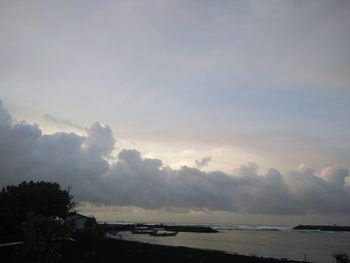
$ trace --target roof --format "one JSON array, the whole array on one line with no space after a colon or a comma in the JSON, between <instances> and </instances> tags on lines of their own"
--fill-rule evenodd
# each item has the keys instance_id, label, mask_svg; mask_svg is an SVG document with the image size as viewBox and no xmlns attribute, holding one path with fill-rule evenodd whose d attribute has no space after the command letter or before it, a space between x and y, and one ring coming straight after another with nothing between
<instances>
[{"instance_id":1,"label":"roof","mask_svg":"<svg viewBox=\"0 0 350 263\"><path fill-rule=\"evenodd\" d=\"M91 217L83 215L79 213L75 212L70 212L72 213L68 213L67 218L84 218L91 219Z\"/></svg>"}]
</instances>

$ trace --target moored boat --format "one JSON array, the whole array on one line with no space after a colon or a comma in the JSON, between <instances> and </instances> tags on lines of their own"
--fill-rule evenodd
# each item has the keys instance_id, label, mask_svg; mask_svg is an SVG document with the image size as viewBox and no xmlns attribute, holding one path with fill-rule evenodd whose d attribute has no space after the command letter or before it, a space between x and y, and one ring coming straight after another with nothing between
<instances>
[{"instance_id":1,"label":"moored boat","mask_svg":"<svg viewBox=\"0 0 350 263\"><path fill-rule=\"evenodd\" d=\"M178 232L174 231L157 230L156 230L152 231L154 232L148 233L152 236L173 236L177 235Z\"/></svg>"},{"instance_id":2,"label":"moored boat","mask_svg":"<svg viewBox=\"0 0 350 263\"><path fill-rule=\"evenodd\" d=\"M130 231L134 234L149 234L155 231L153 228L150 228L142 226L143 227L136 227L132 230Z\"/></svg>"}]
</instances>

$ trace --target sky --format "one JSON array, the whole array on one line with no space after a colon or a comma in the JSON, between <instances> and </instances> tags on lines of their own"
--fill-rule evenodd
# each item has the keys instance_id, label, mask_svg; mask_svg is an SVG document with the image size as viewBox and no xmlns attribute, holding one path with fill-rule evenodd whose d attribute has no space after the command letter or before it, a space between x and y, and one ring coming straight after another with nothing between
<instances>
[{"instance_id":1,"label":"sky","mask_svg":"<svg viewBox=\"0 0 350 263\"><path fill-rule=\"evenodd\" d=\"M216 1L125 1L32 1L2 0L0 4L0 168L0 186L17 183L23 180L52 180L71 187L82 212L95 215L101 220L164 221L285 224L308 223L349 223L350 180L348 175L350 167L350 27L350 1L281 1L274 0Z\"/></svg>"}]
</instances>

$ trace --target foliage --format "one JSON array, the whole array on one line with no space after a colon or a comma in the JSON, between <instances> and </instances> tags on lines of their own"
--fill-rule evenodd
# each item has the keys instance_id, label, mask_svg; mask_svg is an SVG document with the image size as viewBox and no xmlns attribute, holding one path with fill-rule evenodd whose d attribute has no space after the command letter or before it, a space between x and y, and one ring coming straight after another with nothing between
<instances>
[{"instance_id":1,"label":"foliage","mask_svg":"<svg viewBox=\"0 0 350 263\"><path fill-rule=\"evenodd\" d=\"M8 186L2 189L0 193L0 233L5 234L9 232L14 233L21 233L23 222L27 221L30 214L61 218L64 219L68 213L74 206L74 204L68 190L62 190L59 184L51 182L36 182L30 181L29 183L25 182L20 183L18 186Z\"/></svg>"},{"instance_id":2,"label":"foliage","mask_svg":"<svg viewBox=\"0 0 350 263\"><path fill-rule=\"evenodd\" d=\"M344 253L333 253L333 257L335 258L337 263L350 263L350 260L348 255Z\"/></svg>"},{"instance_id":3,"label":"foliage","mask_svg":"<svg viewBox=\"0 0 350 263\"><path fill-rule=\"evenodd\" d=\"M52 263L57 262L59 258L59 254L61 245L60 240L70 234L70 229L69 224L65 223L64 220L51 216L36 215L31 213L28 217L27 220L23 225L23 239L24 243L22 247L17 256L17 261L21 263L24 259L26 262L45 263Z\"/></svg>"}]
</instances>

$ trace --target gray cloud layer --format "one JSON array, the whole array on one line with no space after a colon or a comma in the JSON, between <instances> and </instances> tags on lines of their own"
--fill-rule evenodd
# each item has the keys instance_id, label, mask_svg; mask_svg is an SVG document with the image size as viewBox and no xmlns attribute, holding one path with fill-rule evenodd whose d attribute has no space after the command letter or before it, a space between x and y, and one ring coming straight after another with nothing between
<instances>
[{"instance_id":1,"label":"gray cloud layer","mask_svg":"<svg viewBox=\"0 0 350 263\"><path fill-rule=\"evenodd\" d=\"M257 165L253 163L242 165L233 176L220 172L203 172L196 168L184 167L177 170L162 166L162 162L157 159L142 158L138 150L121 150L115 163L110 164L105 159L111 155L115 142L110 126L94 123L86 136L79 136L73 133L57 133L44 136L38 126L16 121L9 114L0 101L0 186L17 183L23 180L49 180L56 181L65 186L72 185L72 192L78 201L127 206L131 205L149 209L155 209L166 207L191 208L238 212L266 214L350 214L350 187L344 182L349 173L346 169L335 167L324 168L318 175L312 168L302 167L283 176L277 169L270 169L265 175L258 175Z\"/></svg>"}]
</instances>

